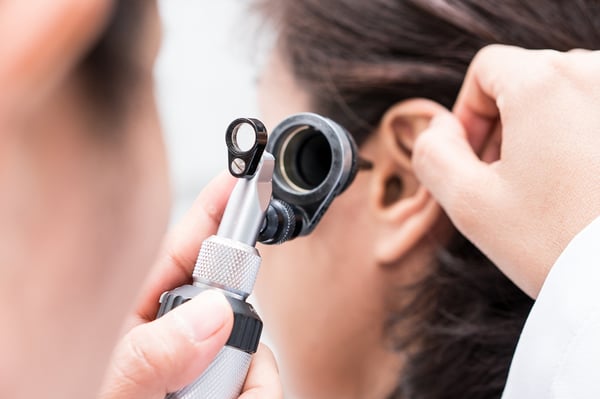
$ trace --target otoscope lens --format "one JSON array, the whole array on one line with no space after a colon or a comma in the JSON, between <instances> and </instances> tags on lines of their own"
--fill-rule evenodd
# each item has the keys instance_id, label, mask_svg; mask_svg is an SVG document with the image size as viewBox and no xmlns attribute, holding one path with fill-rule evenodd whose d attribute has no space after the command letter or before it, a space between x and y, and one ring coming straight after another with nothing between
<instances>
[{"instance_id":1,"label":"otoscope lens","mask_svg":"<svg viewBox=\"0 0 600 399\"><path fill-rule=\"evenodd\" d=\"M321 134L311 134L300 148L297 158L297 163L298 175L308 187L317 187L324 181L328 174L331 167L332 160L330 147L326 138Z\"/></svg>"},{"instance_id":2,"label":"otoscope lens","mask_svg":"<svg viewBox=\"0 0 600 399\"><path fill-rule=\"evenodd\" d=\"M328 118L312 113L302 113L288 117L275 127L270 135L266 150L273 155L276 161L273 176L273 199L289 205L295 224L293 233L287 239L308 235L317 225L334 199L346 189L354 179L358 170L358 149L352 137L344 128ZM261 239L263 243L282 242L279 238L273 239L277 234L266 234L272 231L265 228L265 233ZM275 216L280 217L284 213L280 212ZM290 217L284 217L280 219L290 219Z\"/></svg>"},{"instance_id":3,"label":"otoscope lens","mask_svg":"<svg viewBox=\"0 0 600 399\"><path fill-rule=\"evenodd\" d=\"M294 133L283 150L285 161L285 172L290 183L304 190L312 190L320 186L325 180L329 174L332 166L332 153L330 145L327 139L322 133L315 129L306 127Z\"/></svg>"}]
</instances>

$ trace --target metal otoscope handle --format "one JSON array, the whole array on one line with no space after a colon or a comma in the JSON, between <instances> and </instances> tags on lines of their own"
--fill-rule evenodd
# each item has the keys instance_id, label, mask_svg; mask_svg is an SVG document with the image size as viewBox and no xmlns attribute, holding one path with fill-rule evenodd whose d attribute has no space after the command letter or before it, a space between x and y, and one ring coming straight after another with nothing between
<instances>
[{"instance_id":1,"label":"metal otoscope handle","mask_svg":"<svg viewBox=\"0 0 600 399\"><path fill-rule=\"evenodd\" d=\"M218 233L204 241L193 274L193 285L185 285L162 295L158 318L207 289L219 289L225 294L234 311L234 325L230 339L207 370L193 383L177 392L168 394L167 399L234 399L239 397L247 375L252 355L257 350L262 330L262 322L251 305L246 300L254 286L261 259L255 247L272 195L272 178L274 167L274 156L264 151L267 140L266 129L260 121L252 119L238 119L232 123L227 131L226 140L229 152L229 167L231 174L240 178L228 202ZM251 125L255 134L254 146L245 152L238 143L238 133L244 125Z\"/></svg>"}]
</instances>

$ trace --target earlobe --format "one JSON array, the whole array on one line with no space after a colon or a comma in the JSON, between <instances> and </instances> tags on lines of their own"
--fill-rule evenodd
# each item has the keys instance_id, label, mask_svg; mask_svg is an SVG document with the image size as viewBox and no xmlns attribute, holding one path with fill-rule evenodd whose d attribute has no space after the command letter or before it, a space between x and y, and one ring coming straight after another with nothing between
<instances>
[{"instance_id":1,"label":"earlobe","mask_svg":"<svg viewBox=\"0 0 600 399\"><path fill-rule=\"evenodd\" d=\"M435 200L417 180L412 170L411 158L413 145L418 135L428 127L431 119L440 112L448 112L442 105L425 99L415 99L402 102L389 109L382 119L376 134L378 152L374 179L373 202L380 233L375 246L375 256L380 264L394 264L421 242L435 226L441 215L441 209Z\"/></svg>"},{"instance_id":2,"label":"earlobe","mask_svg":"<svg viewBox=\"0 0 600 399\"><path fill-rule=\"evenodd\" d=\"M441 208L424 187L419 187L415 193L409 197L405 197L389 208L381 216L380 233L375 248L375 255L378 263L387 265L396 263L432 231L441 214Z\"/></svg>"}]
</instances>

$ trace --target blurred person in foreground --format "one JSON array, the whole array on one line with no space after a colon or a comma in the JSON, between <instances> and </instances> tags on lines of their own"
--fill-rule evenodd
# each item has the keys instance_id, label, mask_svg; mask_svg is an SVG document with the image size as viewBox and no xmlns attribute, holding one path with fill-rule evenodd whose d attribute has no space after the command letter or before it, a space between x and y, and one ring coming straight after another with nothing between
<instances>
[{"instance_id":1,"label":"blurred person in foreground","mask_svg":"<svg viewBox=\"0 0 600 399\"><path fill-rule=\"evenodd\" d=\"M219 212L200 199L187 224L180 226L160 249L169 214L169 190L165 153L153 94L153 65L161 38L155 1L54 0L14 1L0 3L0 270L0 396L8 398L90 398L96 396L117 339L128 331L116 353L105 385L103 398L158 398L193 381L202 372L228 339L234 316L222 294L208 293L153 323L160 293L188 281L201 241L216 230ZM276 371L268 353L259 353L252 370L273 382L274 392L267 392L250 376L246 394L278 398ZM147 285L141 290L152 265L156 265ZM232 182L216 183L227 191ZM123 330L124 319L132 314Z\"/></svg>"}]
</instances>

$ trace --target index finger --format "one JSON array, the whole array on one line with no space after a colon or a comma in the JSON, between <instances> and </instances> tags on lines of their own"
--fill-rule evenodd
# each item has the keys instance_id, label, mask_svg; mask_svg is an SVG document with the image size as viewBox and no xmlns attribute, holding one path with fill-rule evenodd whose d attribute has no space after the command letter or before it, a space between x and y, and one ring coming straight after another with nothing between
<instances>
[{"instance_id":1,"label":"index finger","mask_svg":"<svg viewBox=\"0 0 600 399\"><path fill-rule=\"evenodd\" d=\"M273 354L267 346L261 344L252 361L244 387L243 392L239 399L279 399L283 398L283 390L276 361Z\"/></svg>"},{"instance_id":2,"label":"index finger","mask_svg":"<svg viewBox=\"0 0 600 399\"><path fill-rule=\"evenodd\" d=\"M500 117L500 109L498 104L508 84L512 84L523 73L522 69L527 50L516 47L500 45L492 45L482 49L476 56L468 70L462 87L454 107L453 111L465 128L470 144L475 150L479 150L486 140L487 136L492 133Z\"/></svg>"},{"instance_id":3,"label":"index finger","mask_svg":"<svg viewBox=\"0 0 600 399\"><path fill-rule=\"evenodd\" d=\"M155 319L158 308L158 299L162 293L187 283L191 280L192 273L202 242L210 236L216 233L225 209L228 199L235 184L235 180L229 173L223 172L204 188L180 224L170 232L160 257L145 287L137 312L142 321L150 321Z\"/></svg>"}]
</instances>

